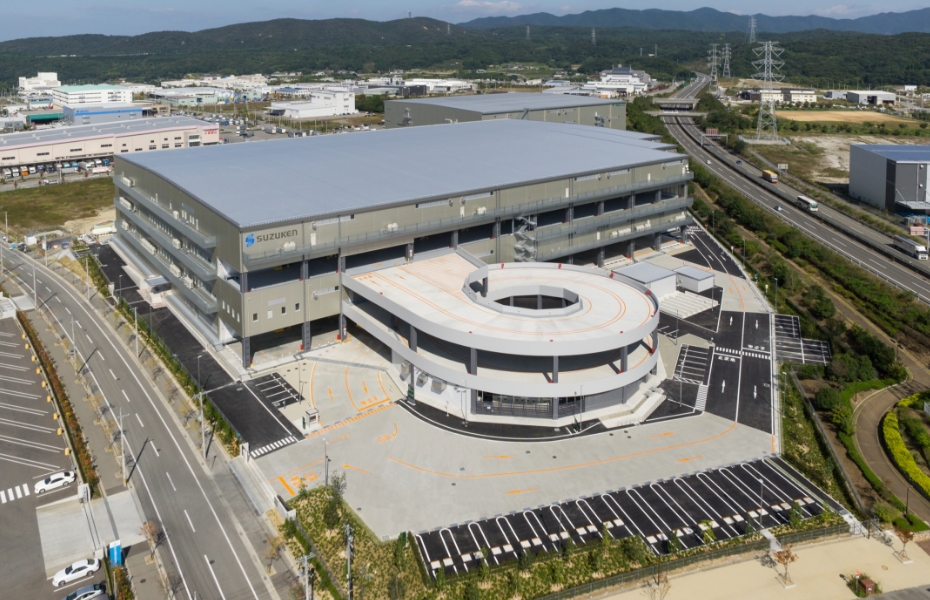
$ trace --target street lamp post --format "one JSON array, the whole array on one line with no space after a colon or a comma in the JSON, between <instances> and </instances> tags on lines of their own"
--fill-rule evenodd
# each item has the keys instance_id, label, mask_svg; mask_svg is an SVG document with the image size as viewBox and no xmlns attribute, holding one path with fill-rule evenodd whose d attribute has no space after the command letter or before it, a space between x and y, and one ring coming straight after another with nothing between
<instances>
[{"instance_id":1,"label":"street lamp post","mask_svg":"<svg viewBox=\"0 0 930 600\"><path fill-rule=\"evenodd\" d=\"M200 360L202 356L202 353L197 355L197 362L198 376L197 380L199 393L198 393L200 404L200 409L201 415L200 415L202 439L202 444L205 460L207 457L207 448L205 434L205 420L204 416L203 391L201 381Z\"/></svg>"},{"instance_id":2,"label":"street lamp post","mask_svg":"<svg viewBox=\"0 0 930 600\"><path fill-rule=\"evenodd\" d=\"M328 444L327 440L323 437L324 447L324 485L328 488L328 466L329 462L328 455Z\"/></svg>"}]
</instances>

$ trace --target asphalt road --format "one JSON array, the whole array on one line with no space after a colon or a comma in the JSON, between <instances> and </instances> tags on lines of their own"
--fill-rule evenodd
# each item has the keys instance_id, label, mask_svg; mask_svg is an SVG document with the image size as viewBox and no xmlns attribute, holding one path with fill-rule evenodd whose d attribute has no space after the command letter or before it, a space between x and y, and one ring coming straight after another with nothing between
<instances>
[{"instance_id":1,"label":"asphalt road","mask_svg":"<svg viewBox=\"0 0 930 600\"><path fill-rule=\"evenodd\" d=\"M158 396L133 355L112 333L99 314L75 291L40 264L36 270L38 299L71 338L71 317L74 321L73 338L78 351L90 369L91 375L114 415L123 412L127 453L135 464L130 478L144 511L144 519L158 522L165 533L162 544L162 561L180 598L222 598L226 600L279 598L272 581L265 573L253 545L262 543L261 535L255 532L255 518L230 484L231 475L222 459L211 454L206 462L189 441L171 411ZM20 253L4 253L5 262L22 288L32 294L33 262Z\"/></svg>"},{"instance_id":2,"label":"asphalt road","mask_svg":"<svg viewBox=\"0 0 930 600\"><path fill-rule=\"evenodd\" d=\"M905 254L892 257L885 256L869 245L856 239L853 234L879 246L890 248L891 238L866 226L821 203L818 213L812 214L797 208L777 192L781 191L793 198L802 193L782 183L771 185L761 180L761 171L745 164L737 165L739 158L713 143L703 148L692 136L701 136L690 118L669 116L663 118L671 134L691 156L700 161L703 166L731 187L793 226L876 275L903 289L913 292L926 302L930 302L930 268ZM697 80L675 94L680 97L695 96L707 80L706 76L699 76Z\"/></svg>"}]
</instances>

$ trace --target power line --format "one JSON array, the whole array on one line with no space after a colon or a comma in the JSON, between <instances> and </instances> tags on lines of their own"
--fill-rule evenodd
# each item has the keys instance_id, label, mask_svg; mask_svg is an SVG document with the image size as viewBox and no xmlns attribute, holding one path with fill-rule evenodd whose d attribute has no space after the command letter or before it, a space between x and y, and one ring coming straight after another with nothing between
<instances>
[{"instance_id":1,"label":"power line","mask_svg":"<svg viewBox=\"0 0 930 600\"><path fill-rule=\"evenodd\" d=\"M760 107L758 117L756 139L778 141L777 121L775 110L775 98L774 83L782 81L784 76L777 72L786 64L779 59L785 49L778 47L778 42L760 42L760 45L752 50L759 59L751 63L759 71L752 76L763 83L760 92Z\"/></svg>"}]
</instances>

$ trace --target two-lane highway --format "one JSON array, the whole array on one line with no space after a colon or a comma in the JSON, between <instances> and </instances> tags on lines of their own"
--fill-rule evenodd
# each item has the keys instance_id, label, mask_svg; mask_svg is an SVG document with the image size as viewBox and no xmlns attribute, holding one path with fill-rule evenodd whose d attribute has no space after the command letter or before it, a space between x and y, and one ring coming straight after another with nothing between
<instances>
[{"instance_id":1,"label":"two-lane highway","mask_svg":"<svg viewBox=\"0 0 930 600\"><path fill-rule=\"evenodd\" d=\"M163 531L162 558L171 583L180 598L219 598L225 600L279 598L240 520L248 515L230 508L235 498L226 498L220 490L219 478L226 475L224 462L213 457L206 463L188 439L170 409L161 400L132 353L86 301L57 275L20 253L4 253L5 263L22 288L32 295L33 268L37 268L36 285L39 304L46 309L65 335L71 339L73 318L73 343L90 370L90 378L100 391L112 415L123 414L123 430L127 447L127 461L131 466L131 479L147 520L155 521ZM115 468L105 456L100 468Z\"/></svg>"}]
</instances>

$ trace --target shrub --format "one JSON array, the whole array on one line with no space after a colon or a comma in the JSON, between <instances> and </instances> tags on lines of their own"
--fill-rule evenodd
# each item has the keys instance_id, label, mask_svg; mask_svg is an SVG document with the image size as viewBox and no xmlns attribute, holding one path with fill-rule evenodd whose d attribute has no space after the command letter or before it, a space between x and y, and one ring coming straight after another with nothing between
<instances>
[{"instance_id":1,"label":"shrub","mask_svg":"<svg viewBox=\"0 0 930 600\"><path fill-rule=\"evenodd\" d=\"M815 396L814 400L814 404L817 408L822 410L831 411L841 403L840 392L834 387L827 385L820 389Z\"/></svg>"},{"instance_id":2,"label":"shrub","mask_svg":"<svg viewBox=\"0 0 930 600\"><path fill-rule=\"evenodd\" d=\"M898 418L896 412L892 411L886 414L882 422L882 439L891 456L892 460L900 471L916 486L922 491L925 496L930 496L930 478L919 467L905 444L900 432Z\"/></svg>"}]
</instances>

